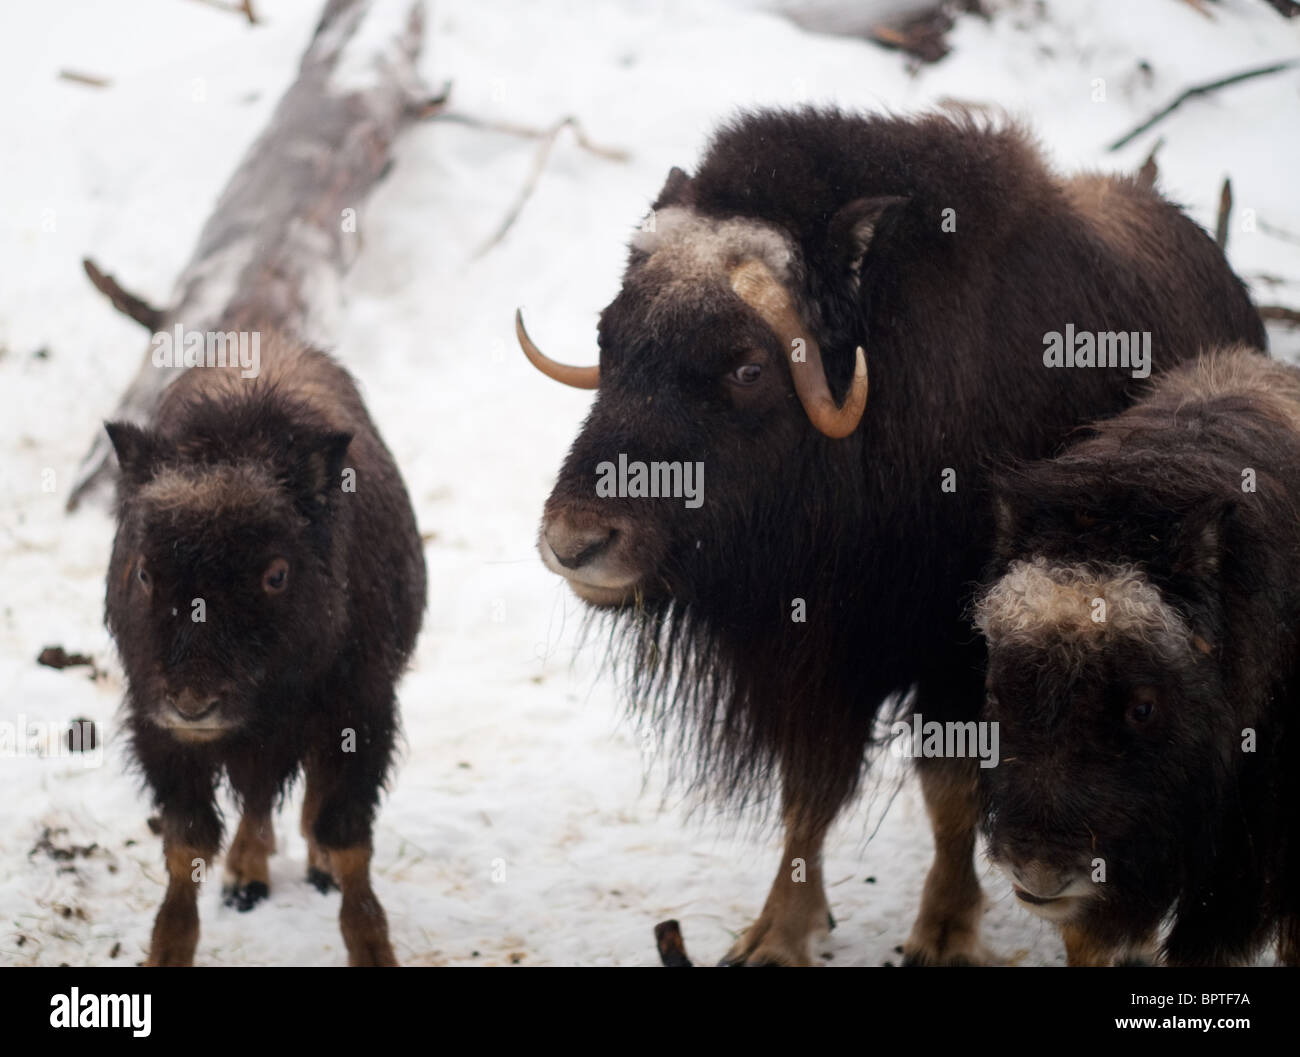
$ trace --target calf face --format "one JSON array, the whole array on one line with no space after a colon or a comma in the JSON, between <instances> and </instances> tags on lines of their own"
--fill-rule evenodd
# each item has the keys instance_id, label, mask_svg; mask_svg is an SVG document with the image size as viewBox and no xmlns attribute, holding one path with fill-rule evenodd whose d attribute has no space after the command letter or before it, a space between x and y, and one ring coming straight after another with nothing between
<instances>
[{"instance_id":1,"label":"calf face","mask_svg":"<svg viewBox=\"0 0 1300 1057\"><path fill-rule=\"evenodd\" d=\"M1018 901L1033 913L1060 924L1087 924L1090 935L1119 939L1155 928L1184 881L1180 865L1227 768L1232 724L1219 670L1204 653L1205 641L1135 566L1095 562L1066 564L1042 557L1016 563L980 598L976 620L990 643L985 720L998 723L1001 763L982 775L990 856L1008 876Z\"/></svg>"},{"instance_id":2,"label":"calf face","mask_svg":"<svg viewBox=\"0 0 1300 1057\"><path fill-rule=\"evenodd\" d=\"M290 448L273 452L245 451L227 460L199 434L167 439L137 427L118 424L109 428L122 467L121 526L109 577L108 620L119 644L136 705L150 722L186 742L209 742L277 718L258 715L258 702L268 700L267 691L305 682L327 661L332 628L345 611L339 585L328 573L329 482L334 480L350 439L347 434L298 432Z\"/></svg>"}]
</instances>

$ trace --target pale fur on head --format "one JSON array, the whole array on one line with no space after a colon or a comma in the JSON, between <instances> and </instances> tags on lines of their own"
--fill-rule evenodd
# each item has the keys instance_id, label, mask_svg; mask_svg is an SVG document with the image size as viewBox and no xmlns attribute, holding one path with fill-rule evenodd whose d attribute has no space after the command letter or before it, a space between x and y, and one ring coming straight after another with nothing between
<instances>
[{"instance_id":1,"label":"pale fur on head","mask_svg":"<svg viewBox=\"0 0 1300 1057\"><path fill-rule=\"evenodd\" d=\"M1193 633L1187 622L1163 597L1142 571L1133 565L1052 563L1040 556L1012 562L1004 576L982 593L974 607L975 624L993 648L1005 645L1053 650L1077 662L1085 652L1100 649L1120 639L1139 642L1170 663L1186 659L1193 648ZM1094 619L1102 611L1095 603L1104 601L1104 619Z\"/></svg>"},{"instance_id":2,"label":"pale fur on head","mask_svg":"<svg viewBox=\"0 0 1300 1057\"><path fill-rule=\"evenodd\" d=\"M631 241L632 248L650 255L649 267L663 270L675 281L697 283L701 280L726 278L734 267L746 260L755 259L762 261L779 281L788 286L796 280L794 249L789 239L775 227L750 218L716 218L704 216L686 206L668 206L653 213L653 230L638 229Z\"/></svg>"}]
</instances>

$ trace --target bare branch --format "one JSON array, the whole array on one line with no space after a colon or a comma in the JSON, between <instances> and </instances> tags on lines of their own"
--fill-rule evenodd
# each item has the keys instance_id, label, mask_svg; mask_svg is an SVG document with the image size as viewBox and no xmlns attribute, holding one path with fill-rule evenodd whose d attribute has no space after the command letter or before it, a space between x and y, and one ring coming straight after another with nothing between
<instances>
[{"instance_id":1,"label":"bare branch","mask_svg":"<svg viewBox=\"0 0 1300 1057\"><path fill-rule=\"evenodd\" d=\"M1283 71L1300 64L1300 59L1286 61L1248 70L1207 83L1186 89L1167 106L1137 127L1114 142L1107 149L1112 152L1117 151L1138 136L1147 131L1177 109L1189 99L1208 94L1219 89L1247 80Z\"/></svg>"},{"instance_id":2,"label":"bare branch","mask_svg":"<svg viewBox=\"0 0 1300 1057\"><path fill-rule=\"evenodd\" d=\"M1300 311L1280 306L1260 306L1257 311L1262 319L1283 322L1292 326L1300 326Z\"/></svg>"},{"instance_id":3,"label":"bare branch","mask_svg":"<svg viewBox=\"0 0 1300 1057\"><path fill-rule=\"evenodd\" d=\"M486 122L462 114L441 114L441 118L474 127L542 140L529 177L515 202L494 234L475 251L471 259L479 259L502 241L519 216L537 186L550 154L560 134L566 127L573 129L578 145L584 150L611 161L626 161L628 154L620 149L599 146L589 139L576 118L569 116L558 121L546 131L521 126Z\"/></svg>"}]
</instances>

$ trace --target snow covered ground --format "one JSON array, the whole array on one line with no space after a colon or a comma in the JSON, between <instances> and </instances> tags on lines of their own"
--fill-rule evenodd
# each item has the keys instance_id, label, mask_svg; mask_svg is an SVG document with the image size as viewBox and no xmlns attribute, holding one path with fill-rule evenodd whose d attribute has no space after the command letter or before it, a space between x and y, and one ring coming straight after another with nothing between
<instances>
[{"instance_id":1,"label":"snow covered ground","mask_svg":"<svg viewBox=\"0 0 1300 1057\"><path fill-rule=\"evenodd\" d=\"M811 35L749 3L436 0L421 68L431 85L452 79L456 109L482 117L543 126L572 113L595 141L631 150L627 164L596 158L563 136L532 199L506 240L482 259L470 259L508 210L532 166L534 142L438 122L413 129L397 147L397 164L360 219L364 249L349 280L346 322L335 350L362 381L372 411L405 473L428 544L431 605L413 669L402 687L408 745L377 828L375 866L398 957L407 964L654 964L653 923L677 916L694 957L715 960L760 907L777 860L775 839L664 794L663 768L622 713L616 686L599 673L596 650L578 651L581 608L532 550L541 504L590 398L539 377L514 347L510 315L518 304L552 353L584 363L594 354L594 317L616 290L627 238L673 163L690 168L714 122L747 105L822 101L867 109L916 110L946 97L999 105L1030 120L1059 166L1135 169L1159 136L1162 187L1211 228L1223 176L1231 174L1237 208L1228 254L1259 300L1300 307L1300 246L1272 232L1300 233L1300 70L1259 79L1192 102L1116 155L1104 147L1190 85L1300 52L1300 20L1288 24L1259 0L1224 0L1210 20L1180 0L999 3L991 21L962 17L945 61L910 73L904 56L858 41ZM88 254L146 296L164 301L220 189L294 74L322 0L259 0L264 25L183 0L45 0L0 11L0 499L0 724L95 719L106 743L97 760L0 757L0 964L132 964L142 959L164 878L159 843L146 826L150 805L126 769L116 720L121 672L100 617L112 521L102 508L63 514L68 484L93 432L135 370L147 342L86 283L78 261ZM876 792L847 813L830 845L826 872L839 929L818 950L836 966L895 962L915 909L931 846L918 791L898 774L881 773ZM199 964L344 964L335 896L322 897L304 883L296 798L280 816L271 901L244 915L222 907L215 883L202 896ZM1056 934L1012 905L1006 886L990 876L987 940L1014 964L1062 963ZM48 644L92 654L102 677L35 664ZM106 90L57 79L63 68L109 77ZM1274 349L1296 353L1297 333L1273 332Z\"/></svg>"}]
</instances>

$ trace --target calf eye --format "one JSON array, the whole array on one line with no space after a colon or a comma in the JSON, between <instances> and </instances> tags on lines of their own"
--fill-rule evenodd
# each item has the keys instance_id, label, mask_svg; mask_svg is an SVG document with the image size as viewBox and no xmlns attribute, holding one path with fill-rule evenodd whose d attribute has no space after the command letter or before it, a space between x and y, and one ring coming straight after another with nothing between
<instances>
[{"instance_id":1,"label":"calf eye","mask_svg":"<svg viewBox=\"0 0 1300 1057\"><path fill-rule=\"evenodd\" d=\"M150 575L144 565L143 559L141 559L137 566L136 578L147 594L151 592L152 580Z\"/></svg>"},{"instance_id":2,"label":"calf eye","mask_svg":"<svg viewBox=\"0 0 1300 1057\"><path fill-rule=\"evenodd\" d=\"M740 385L752 385L757 381L761 374L762 369L761 365L750 363L742 366L731 372L730 379Z\"/></svg>"},{"instance_id":3,"label":"calf eye","mask_svg":"<svg viewBox=\"0 0 1300 1057\"><path fill-rule=\"evenodd\" d=\"M275 595L283 592L287 585L289 566L287 561L282 558L276 558L270 564L265 571L262 578L262 587L267 594Z\"/></svg>"}]
</instances>

